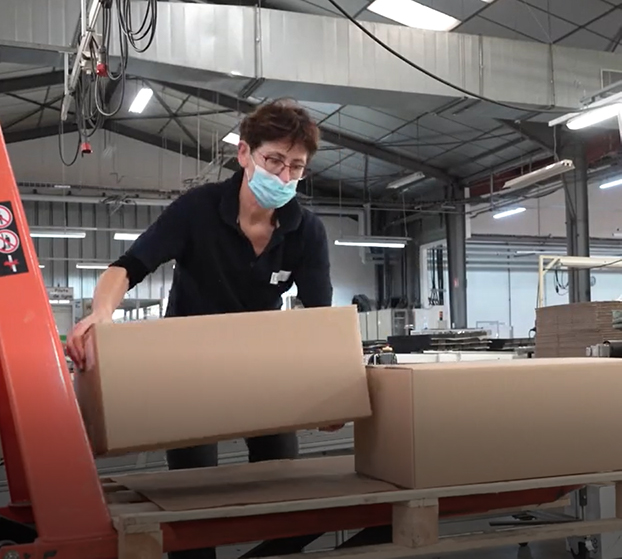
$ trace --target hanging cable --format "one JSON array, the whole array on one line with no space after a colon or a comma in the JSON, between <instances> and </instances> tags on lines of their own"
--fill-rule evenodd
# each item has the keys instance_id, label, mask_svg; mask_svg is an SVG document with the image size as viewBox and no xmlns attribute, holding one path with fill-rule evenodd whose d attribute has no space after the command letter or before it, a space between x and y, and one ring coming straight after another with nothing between
<instances>
[{"instance_id":1,"label":"hanging cable","mask_svg":"<svg viewBox=\"0 0 622 559\"><path fill-rule=\"evenodd\" d=\"M367 36L391 54L418 71L450 88L462 93L467 96L505 108L523 112L532 112L536 109L539 113L556 114L568 114L569 110L554 109L550 106L545 108L529 109L506 103L500 102L465 89L438 76L413 62L379 39L359 22L349 14L334 0L327 1L347 19ZM580 112L586 109L577 109L570 112Z\"/></svg>"},{"instance_id":2,"label":"hanging cable","mask_svg":"<svg viewBox=\"0 0 622 559\"><path fill-rule=\"evenodd\" d=\"M157 0L147 0L145 13L137 23L133 21L131 0L92 0L101 3L101 19L102 25L101 44L94 34L82 54L82 68L73 93L75 112L75 125L79 136L76 154L68 161L65 157L62 140L65 131L62 116L59 126L59 148L61 159L66 166L71 166L76 162L80 154L90 153L91 149L88 141L96 131L102 128L107 118L112 118L122 109L126 91L127 75L126 76L130 47L138 53L145 52L153 43L157 26ZM119 58L120 62L118 70L113 70L109 63L109 54L111 50L113 24L116 25ZM118 101L114 107L109 106L118 90ZM89 26L93 27L96 22L89 22Z\"/></svg>"}]
</instances>

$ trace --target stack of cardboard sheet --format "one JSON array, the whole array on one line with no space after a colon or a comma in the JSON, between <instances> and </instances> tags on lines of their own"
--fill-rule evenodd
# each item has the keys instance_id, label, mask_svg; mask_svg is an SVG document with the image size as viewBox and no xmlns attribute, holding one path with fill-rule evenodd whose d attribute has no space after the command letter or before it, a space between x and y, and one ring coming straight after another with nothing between
<instances>
[{"instance_id":1,"label":"stack of cardboard sheet","mask_svg":"<svg viewBox=\"0 0 622 559\"><path fill-rule=\"evenodd\" d=\"M538 308L536 314L536 357L580 357L586 355L586 348L591 345L599 344L605 341L622 339L622 332L614 326L614 311L622 311L622 302L616 301L607 301L603 302L588 302Z\"/></svg>"}]
</instances>

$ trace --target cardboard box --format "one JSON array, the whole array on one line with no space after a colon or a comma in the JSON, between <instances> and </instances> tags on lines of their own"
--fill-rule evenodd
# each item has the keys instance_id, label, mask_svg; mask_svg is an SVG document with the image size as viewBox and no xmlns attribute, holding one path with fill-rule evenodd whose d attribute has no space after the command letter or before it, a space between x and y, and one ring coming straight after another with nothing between
<instances>
[{"instance_id":1,"label":"cardboard box","mask_svg":"<svg viewBox=\"0 0 622 559\"><path fill-rule=\"evenodd\" d=\"M536 357L584 357L588 346L600 344L608 340L619 340L622 336L622 332L614 327L613 320L614 312L622 310L622 301L601 301L599 302L586 302L544 307L536 309L536 327L537 331L535 339L536 351Z\"/></svg>"},{"instance_id":2,"label":"cardboard box","mask_svg":"<svg viewBox=\"0 0 622 559\"><path fill-rule=\"evenodd\" d=\"M261 312L158 320L96 326L87 334L87 372L77 374L76 391L89 437L96 455L116 455L130 452L181 447L243 437L284 432L329 425L369 416L371 411L356 307L327 308Z\"/></svg>"},{"instance_id":3,"label":"cardboard box","mask_svg":"<svg viewBox=\"0 0 622 559\"><path fill-rule=\"evenodd\" d=\"M407 488L419 489L603 472L622 469L622 446L619 441L622 424L622 364L618 359L562 358L556 359L527 359L502 362L442 363L389 367L367 367L373 415L369 418L355 422L355 462L357 472Z\"/></svg>"}]
</instances>

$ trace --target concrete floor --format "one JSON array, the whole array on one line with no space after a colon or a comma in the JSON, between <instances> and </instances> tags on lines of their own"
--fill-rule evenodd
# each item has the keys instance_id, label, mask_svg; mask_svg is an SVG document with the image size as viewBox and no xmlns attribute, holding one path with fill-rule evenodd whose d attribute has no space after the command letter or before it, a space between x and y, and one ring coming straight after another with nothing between
<instances>
[{"instance_id":1,"label":"concrete floor","mask_svg":"<svg viewBox=\"0 0 622 559\"><path fill-rule=\"evenodd\" d=\"M484 551L468 552L442 556L448 559L572 559L572 554L566 550L565 541L542 542L534 543L526 547L513 546L502 548L496 548Z\"/></svg>"},{"instance_id":2,"label":"concrete floor","mask_svg":"<svg viewBox=\"0 0 622 559\"><path fill-rule=\"evenodd\" d=\"M566 545L564 539L559 541L543 542L533 543L526 547L512 546L452 554L440 556L439 559L572 559L572 554L566 550ZM218 555L217 559L235 559L250 549L253 545L246 545L242 546L231 546L218 549ZM431 555L421 559L436 559L436 556ZM313 552L308 557L313 558Z\"/></svg>"},{"instance_id":3,"label":"concrete floor","mask_svg":"<svg viewBox=\"0 0 622 559\"><path fill-rule=\"evenodd\" d=\"M565 541L561 540L559 541L533 543L526 547L512 546L501 548L495 548L488 550L481 550L448 555L444 555L438 559L572 559L572 554L565 549ZM233 547L229 548L222 548L218 550L218 559L232 559L239 556L241 551L247 550ZM436 559L436 556L430 556L429 559ZM312 558L313 554L308 555Z\"/></svg>"}]
</instances>

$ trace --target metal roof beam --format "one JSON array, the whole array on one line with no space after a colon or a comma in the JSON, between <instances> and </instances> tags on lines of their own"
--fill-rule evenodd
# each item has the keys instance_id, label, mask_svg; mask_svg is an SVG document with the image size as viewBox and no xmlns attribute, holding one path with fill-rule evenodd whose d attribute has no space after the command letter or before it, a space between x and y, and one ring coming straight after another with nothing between
<instances>
[{"instance_id":1,"label":"metal roof beam","mask_svg":"<svg viewBox=\"0 0 622 559\"><path fill-rule=\"evenodd\" d=\"M37 127L5 133L4 135L5 141L8 144L44 138L57 135L59 134L59 126L55 124L42 127ZM65 133L77 132L77 126L72 123L65 123L63 127Z\"/></svg>"},{"instance_id":2,"label":"metal roof beam","mask_svg":"<svg viewBox=\"0 0 622 559\"><path fill-rule=\"evenodd\" d=\"M550 128L546 123L513 121L505 120L499 120L499 122L516 132L524 139L533 142L548 153L553 153L555 149L555 142L554 138L555 130Z\"/></svg>"},{"instance_id":3,"label":"metal roof beam","mask_svg":"<svg viewBox=\"0 0 622 559\"><path fill-rule=\"evenodd\" d=\"M436 167L429 165L415 158L406 156L373 143L342 132L324 126L320 126L321 135L323 140L334 145L357 152L388 163L414 171L420 171L428 177L432 177L447 183L459 182L457 178ZM168 82L158 81L161 85L183 94L191 95L208 102L244 114L252 112L256 107L254 103L228 95L212 91Z\"/></svg>"},{"instance_id":4,"label":"metal roof beam","mask_svg":"<svg viewBox=\"0 0 622 559\"><path fill-rule=\"evenodd\" d=\"M0 94L4 94L43 88L63 84L64 82L64 71L53 71L49 72L0 80Z\"/></svg>"},{"instance_id":5,"label":"metal roof beam","mask_svg":"<svg viewBox=\"0 0 622 559\"><path fill-rule=\"evenodd\" d=\"M202 161L209 163L217 159L218 155L211 150L199 146L182 143L167 141L163 141L162 137L152 133L133 128L124 124L117 123L113 120L107 120L104 124L104 128L109 131L149 145L174 152L192 158L197 158ZM234 161L228 161L222 165L226 168L234 171L238 169Z\"/></svg>"},{"instance_id":6,"label":"metal roof beam","mask_svg":"<svg viewBox=\"0 0 622 559\"><path fill-rule=\"evenodd\" d=\"M171 151L177 154L181 154L187 157L194 158L198 156L200 160L209 163L215 160L218 156L212 150L183 143L180 145L176 142L164 142L161 136L133 128L124 124L121 124L112 120L107 120L104 125L104 128L109 131L152 146ZM328 185L321 180L313 181L313 190L323 195L334 194L334 191L328 192ZM232 171L239 170L236 157L231 157L222 166ZM351 190L347 193L352 194Z\"/></svg>"}]
</instances>

